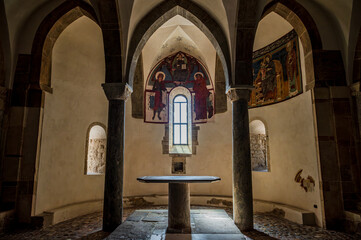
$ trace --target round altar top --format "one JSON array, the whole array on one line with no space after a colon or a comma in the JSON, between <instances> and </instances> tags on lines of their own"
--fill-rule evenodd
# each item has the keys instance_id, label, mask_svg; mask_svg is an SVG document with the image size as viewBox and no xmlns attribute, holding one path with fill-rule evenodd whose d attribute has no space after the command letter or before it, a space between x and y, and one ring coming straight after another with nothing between
<instances>
[{"instance_id":1,"label":"round altar top","mask_svg":"<svg viewBox=\"0 0 361 240\"><path fill-rule=\"evenodd\" d=\"M211 182L220 181L221 179L220 177L212 176L144 176L142 177L138 177L137 180L141 182L150 183L207 183Z\"/></svg>"}]
</instances>

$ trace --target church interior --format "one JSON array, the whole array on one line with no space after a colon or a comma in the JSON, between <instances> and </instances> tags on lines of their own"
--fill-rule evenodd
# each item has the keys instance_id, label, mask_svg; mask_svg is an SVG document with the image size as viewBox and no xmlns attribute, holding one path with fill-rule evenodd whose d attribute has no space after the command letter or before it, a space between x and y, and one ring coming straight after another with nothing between
<instances>
[{"instance_id":1,"label":"church interior","mask_svg":"<svg viewBox=\"0 0 361 240\"><path fill-rule=\"evenodd\" d=\"M361 239L361 0L26 0L0 0L0 239L247 239Z\"/></svg>"}]
</instances>

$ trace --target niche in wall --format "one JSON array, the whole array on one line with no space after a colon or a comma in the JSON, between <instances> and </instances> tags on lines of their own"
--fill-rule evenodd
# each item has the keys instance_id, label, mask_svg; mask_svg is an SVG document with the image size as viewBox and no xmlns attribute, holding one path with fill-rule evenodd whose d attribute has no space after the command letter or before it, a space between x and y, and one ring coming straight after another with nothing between
<instances>
[{"instance_id":1,"label":"niche in wall","mask_svg":"<svg viewBox=\"0 0 361 240\"><path fill-rule=\"evenodd\" d=\"M105 125L98 123L92 123L88 129L87 140L86 155L85 174L89 175L93 175L104 174L105 170L106 142L106 136Z\"/></svg>"},{"instance_id":2,"label":"niche in wall","mask_svg":"<svg viewBox=\"0 0 361 240\"><path fill-rule=\"evenodd\" d=\"M255 171L269 171L269 163L268 138L265 126L263 122L259 120L253 120L250 124L250 142L251 158L252 170Z\"/></svg>"}]
</instances>

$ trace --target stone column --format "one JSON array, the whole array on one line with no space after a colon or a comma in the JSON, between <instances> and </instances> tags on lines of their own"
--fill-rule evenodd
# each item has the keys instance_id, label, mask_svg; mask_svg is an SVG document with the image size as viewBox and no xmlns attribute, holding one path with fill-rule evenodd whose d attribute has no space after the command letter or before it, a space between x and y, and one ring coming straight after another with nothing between
<instances>
[{"instance_id":1,"label":"stone column","mask_svg":"<svg viewBox=\"0 0 361 240\"><path fill-rule=\"evenodd\" d=\"M190 214L190 192L188 183L169 183L169 190L168 197L169 195L168 204L168 224L167 233L191 233Z\"/></svg>"},{"instance_id":2,"label":"stone column","mask_svg":"<svg viewBox=\"0 0 361 240\"><path fill-rule=\"evenodd\" d=\"M353 97L355 101L355 105L357 120L357 125L359 132L360 137L361 135L361 93L360 82L358 82L351 85L352 98Z\"/></svg>"},{"instance_id":3,"label":"stone column","mask_svg":"<svg viewBox=\"0 0 361 240\"><path fill-rule=\"evenodd\" d=\"M131 93L131 89L128 84L120 83L106 83L102 85L109 102L108 119L107 144L105 181L104 196L103 219L103 230L109 232L115 230L122 222L123 198L123 182L124 160L124 141L125 107L125 102Z\"/></svg>"},{"instance_id":4,"label":"stone column","mask_svg":"<svg viewBox=\"0 0 361 240\"><path fill-rule=\"evenodd\" d=\"M251 164L250 147L249 124L248 109L249 89L245 88L231 88L227 93L232 103L232 112L233 124L232 131L233 139L232 143L233 153L233 162L232 166L233 170L233 219L238 228L242 231L253 230L253 208L252 185L252 175Z\"/></svg>"}]
</instances>

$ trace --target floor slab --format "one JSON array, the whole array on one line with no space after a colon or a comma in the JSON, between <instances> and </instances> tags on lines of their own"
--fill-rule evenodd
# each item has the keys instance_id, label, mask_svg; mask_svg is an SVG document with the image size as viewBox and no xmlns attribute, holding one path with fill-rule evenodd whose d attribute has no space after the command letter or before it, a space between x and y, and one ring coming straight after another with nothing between
<instances>
[{"instance_id":1,"label":"floor slab","mask_svg":"<svg viewBox=\"0 0 361 240\"><path fill-rule=\"evenodd\" d=\"M124 239L162 240L203 240L207 239L212 240L217 240L221 239L225 240L242 239L246 239L233 222L233 221L223 209L198 209L194 210L191 210L191 222L192 234L166 234L166 230L168 221L168 210L137 210L127 218L125 222L121 225L112 233L108 236L107 240Z\"/></svg>"}]
</instances>

